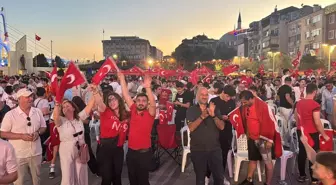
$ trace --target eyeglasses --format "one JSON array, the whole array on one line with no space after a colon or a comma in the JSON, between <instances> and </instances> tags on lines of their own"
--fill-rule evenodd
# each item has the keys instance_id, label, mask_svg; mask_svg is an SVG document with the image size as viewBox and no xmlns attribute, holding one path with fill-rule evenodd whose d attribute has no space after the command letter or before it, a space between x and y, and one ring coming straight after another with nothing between
<instances>
[{"instance_id":1,"label":"eyeglasses","mask_svg":"<svg viewBox=\"0 0 336 185\"><path fill-rule=\"evenodd\" d=\"M31 121L30 117L28 117L26 118L28 122L27 125L27 126L31 126L31 122L29 121Z\"/></svg>"},{"instance_id":2,"label":"eyeglasses","mask_svg":"<svg viewBox=\"0 0 336 185\"><path fill-rule=\"evenodd\" d=\"M79 131L81 132L78 132L72 135L75 137L76 137L83 134L83 131Z\"/></svg>"}]
</instances>

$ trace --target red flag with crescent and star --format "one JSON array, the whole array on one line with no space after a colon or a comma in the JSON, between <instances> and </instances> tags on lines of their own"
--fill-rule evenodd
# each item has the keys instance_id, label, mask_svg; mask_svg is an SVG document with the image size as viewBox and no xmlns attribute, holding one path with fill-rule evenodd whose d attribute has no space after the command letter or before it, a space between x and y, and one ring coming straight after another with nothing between
<instances>
[{"instance_id":1,"label":"red flag with crescent and star","mask_svg":"<svg viewBox=\"0 0 336 185\"><path fill-rule=\"evenodd\" d=\"M205 82L209 84L210 84L213 78L211 74L207 75L202 81L204 83Z\"/></svg>"},{"instance_id":2,"label":"red flag with crescent and star","mask_svg":"<svg viewBox=\"0 0 336 185\"><path fill-rule=\"evenodd\" d=\"M243 124L242 119L240 108L241 107L238 107L232 111L228 114L229 119L232 125L236 131L237 133L237 137L238 139L241 135L245 134L244 128Z\"/></svg>"},{"instance_id":3,"label":"red flag with crescent and star","mask_svg":"<svg viewBox=\"0 0 336 185\"><path fill-rule=\"evenodd\" d=\"M166 102L167 114L167 121L171 121L173 116L174 106L175 105L171 102L166 101L168 102Z\"/></svg>"},{"instance_id":4,"label":"red flag with crescent and star","mask_svg":"<svg viewBox=\"0 0 336 185\"><path fill-rule=\"evenodd\" d=\"M122 71L122 73L124 73L126 75L143 75L144 71L138 67L137 66L133 66L133 67L127 70Z\"/></svg>"},{"instance_id":5,"label":"red flag with crescent and star","mask_svg":"<svg viewBox=\"0 0 336 185\"><path fill-rule=\"evenodd\" d=\"M98 85L105 77L111 70L119 71L119 70L116 64L115 65L115 61L110 57L109 56L106 60L95 75L94 76L92 79L92 83L95 83L93 84Z\"/></svg>"},{"instance_id":6,"label":"red flag with crescent and star","mask_svg":"<svg viewBox=\"0 0 336 185\"><path fill-rule=\"evenodd\" d=\"M159 124L168 124L167 115L167 111L165 110L160 110L159 113Z\"/></svg>"},{"instance_id":7,"label":"red flag with crescent and star","mask_svg":"<svg viewBox=\"0 0 336 185\"><path fill-rule=\"evenodd\" d=\"M64 76L61 81L59 88L59 89L56 94L56 102L61 102L62 99L66 90L79 85L85 82L86 80L84 76L82 75L80 71L73 62L70 62L69 66Z\"/></svg>"},{"instance_id":8,"label":"red flag with crescent and star","mask_svg":"<svg viewBox=\"0 0 336 185\"><path fill-rule=\"evenodd\" d=\"M57 71L57 67L55 64L52 71L50 74L50 90L51 94L56 95L56 94L58 87Z\"/></svg>"},{"instance_id":9,"label":"red flag with crescent and star","mask_svg":"<svg viewBox=\"0 0 336 185\"><path fill-rule=\"evenodd\" d=\"M231 65L229 66L228 66L222 69L222 71L224 75L228 75L238 70L239 69L239 65Z\"/></svg>"},{"instance_id":10,"label":"red flag with crescent and star","mask_svg":"<svg viewBox=\"0 0 336 185\"><path fill-rule=\"evenodd\" d=\"M301 58L301 53L299 50L297 53L297 57L292 61L292 65L295 67L296 67L300 64Z\"/></svg>"},{"instance_id":11,"label":"red flag with crescent and star","mask_svg":"<svg viewBox=\"0 0 336 185\"><path fill-rule=\"evenodd\" d=\"M191 72L190 75L190 81L193 85L197 85L198 79L197 71L195 70Z\"/></svg>"}]
</instances>

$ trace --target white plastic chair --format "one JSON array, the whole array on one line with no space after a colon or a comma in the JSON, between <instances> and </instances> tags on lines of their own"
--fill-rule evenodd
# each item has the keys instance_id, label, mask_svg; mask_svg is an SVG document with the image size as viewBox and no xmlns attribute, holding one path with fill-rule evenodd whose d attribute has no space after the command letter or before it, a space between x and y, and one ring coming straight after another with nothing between
<instances>
[{"instance_id":1,"label":"white plastic chair","mask_svg":"<svg viewBox=\"0 0 336 185\"><path fill-rule=\"evenodd\" d=\"M269 105L274 105L274 100L268 100L265 102Z\"/></svg>"},{"instance_id":2,"label":"white plastic chair","mask_svg":"<svg viewBox=\"0 0 336 185\"><path fill-rule=\"evenodd\" d=\"M332 127L329 121L325 119L321 119L321 122L324 129L332 129Z\"/></svg>"},{"instance_id":3,"label":"white plastic chair","mask_svg":"<svg viewBox=\"0 0 336 185\"><path fill-rule=\"evenodd\" d=\"M247 139L246 135L242 135L238 138L237 139L237 135L235 132L236 138L236 143L237 151L238 152L234 153L235 158L234 181L237 182L238 180L241 163L243 161L248 161L248 148ZM258 160L257 165L258 178L260 182L262 181L261 176L260 163Z\"/></svg>"},{"instance_id":4,"label":"white plastic chair","mask_svg":"<svg viewBox=\"0 0 336 185\"><path fill-rule=\"evenodd\" d=\"M285 127L284 123L284 119L281 115L277 114L278 115L275 115L277 122L281 137L282 143L284 145L286 145L286 140L287 138L284 131L285 130L284 126Z\"/></svg>"},{"instance_id":5,"label":"white plastic chair","mask_svg":"<svg viewBox=\"0 0 336 185\"><path fill-rule=\"evenodd\" d=\"M184 172L186 164L187 158L188 153L190 153L190 131L188 127L189 126L185 126L180 130L181 136L181 140L182 144L183 152L182 158L181 171ZM187 132L187 146L184 145L184 141L183 136L184 136L184 132Z\"/></svg>"},{"instance_id":6,"label":"white plastic chair","mask_svg":"<svg viewBox=\"0 0 336 185\"><path fill-rule=\"evenodd\" d=\"M272 111L274 115L275 113L276 115L276 108L274 106L268 105Z\"/></svg>"},{"instance_id":7,"label":"white plastic chair","mask_svg":"<svg viewBox=\"0 0 336 185\"><path fill-rule=\"evenodd\" d=\"M100 122L99 120L95 120L94 117L93 115L90 121L89 126L90 131L91 133L91 129L94 128L94 130L96 137L99 137L100 133Z\"/></svg>"},{"instance_id":8,"label":"white plastic chair","mask_svg":"<svg viewBox=\"0 0 336 185\"><path fill-rule=\"evenodd\" d=\"M231 145L231 150L229 150L227 157L227 165L229 173L229 177L232 178L233 176L233 172L232 159L232 155L236 149L235 146L235 140L236 138L235 131L236 130L232 129L233 135Z\"/></svg>"},{"instance_id":9,"label":"white plastic chair","mask_svg":"<svg viewBox=\"0 0 336 185\"><path fill-rule=\"evenodd\" d=\"M283 148L283 153L281 157L280 158L281 163L280 178L281 181L284 181L286 177L286 173L287 163L288 159L293 157L294 155L295 154L291 151L285 150Z\"/></svg>"},{"instance_id":10,"label":"white plastic chair","mask_svg":"<svg viewBox=\"0 0 336 185\"><path fill-rule=\"evenodd\" d=\"M296 158L299 152L299 139L297 133L297 129L295 126L291 131L291 151L293 151L293 160L292 173L293 175L295 171L296 159Z\"/></svg>"}]
</instances>

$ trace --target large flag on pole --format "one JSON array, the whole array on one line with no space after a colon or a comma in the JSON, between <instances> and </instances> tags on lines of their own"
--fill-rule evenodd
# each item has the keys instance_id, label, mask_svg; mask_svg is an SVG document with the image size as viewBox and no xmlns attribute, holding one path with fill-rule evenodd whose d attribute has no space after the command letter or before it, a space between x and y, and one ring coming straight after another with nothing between
<instances>
[{"instance_id":1,"label":"large flag on pole","mask_svg":"<svg viewBox=\"0 0 336 185\"><path fill-rule=\"evenodd\" d=\"M114 60L110 57L109 56L106 60L95 75L94 76L92 79L92 83L96 84L97 86L100 83L111 70L119 71L119 69L116 64Z\"/></svg>"}]
</instances>

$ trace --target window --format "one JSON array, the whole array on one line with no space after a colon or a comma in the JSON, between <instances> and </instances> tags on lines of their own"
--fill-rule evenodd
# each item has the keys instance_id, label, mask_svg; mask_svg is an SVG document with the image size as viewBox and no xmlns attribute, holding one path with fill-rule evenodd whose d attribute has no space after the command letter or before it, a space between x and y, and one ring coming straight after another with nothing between
<instances>
[{"instance_id":1,"label":"window","mask_svg":"<svg viewBox=\"0 0 336 185\"><path fill-rule=\"evenodd\" d=\"M328 38L329 40L334 39L335 30L334 32L334 30L330 30L328 33Z\"/></svg>"},{"instance_id":2,"label":"window","mask_svg":"<svg viewBox=\"0 0 336 185\"><path fill-rule=\"evenodd\" d=\"M306 33L306 38L309 38L310 36L310 32L308 30Z\"/></svg>"},{"instance_id":3,"label":"window","mask_svg":"<svg viewBox=\"0 0 336 185\"><path fill-rule=\"evenodd\" d=\"M316 36L320 35L321 29L314 29L316 30L312 30L311 35L312 36Z\"/></svg>"},{"instance_id":4,"label":"window","mask_svg":"<svg viewBox=\"0 0 336 185\"><path fill-rule=\"evenodd\" d=\"M333 24L335 21L335 16L336 14L331 14L329 17L329 24Z\"/></svg>"},{"instance_id":5,"label":"window","mask_svg":"<svg viewBox=\"0 0 336 185\"><path fill-rule=\"evenodd\" d=\"M320 43L313 43L313 47L311 48L315 49L319 49L320 47Z\"/></svg>"},{"instance_id":6,"label":"window","mask_svg":"<svg viewBox=\"0 0 336 185\"><path fill-rule=\"evenodd\" d=\"M315 23L321 21L321 14L314 16L312 22Z\"/></svg>"},{"instance_id":7,"label":"window","mask_svg":"<svg viewBox=\"0 0 336 185\"><path fill-rule=\"evenodd\" d=\"M309 25L310 23L310 19L309 18L306 20L306 24Z\"/></svg>"}]
</instances>

